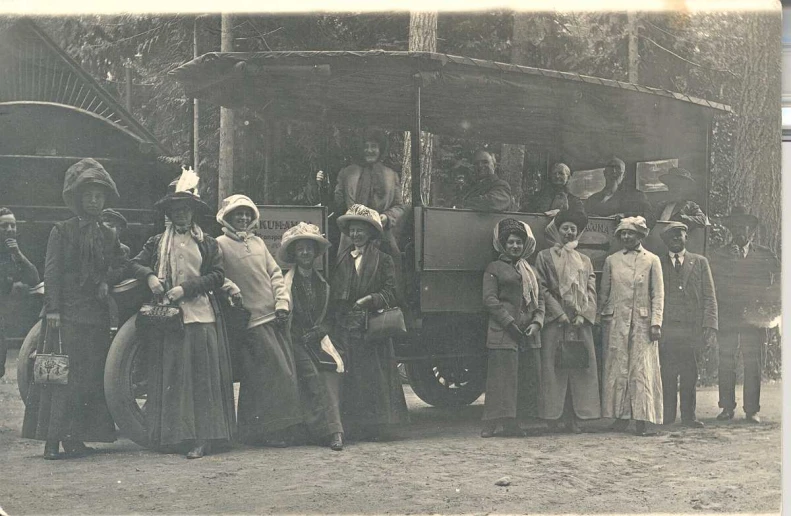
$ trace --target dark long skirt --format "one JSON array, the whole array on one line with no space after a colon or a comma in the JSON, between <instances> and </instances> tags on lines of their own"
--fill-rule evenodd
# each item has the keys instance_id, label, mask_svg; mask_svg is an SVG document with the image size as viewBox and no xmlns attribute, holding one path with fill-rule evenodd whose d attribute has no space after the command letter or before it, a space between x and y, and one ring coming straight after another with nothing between
<instances>
[{"instance_id":1,"label":"dark long skirt","mask_svg":"<svg viewBox=\"0 0 791 516\"><path fill-rule=\"evenodd\" d=\"M505 418L516 418L520 420L537 416L539 388L540 384L540 349L532 349L523 352L505 349L488 349L488 367L484 411L482 420L487 421Z\"/></svg>"},{"instance_id":2,"label":"dark long skirt","mask_svg":"<svg viewBox=\"0 0 791 516\"><path fill-rule=\"evenodd\" d=\"M174 445L193 440L230 440L233 434L234 410L230 360L227 344L219 334L216 323L186 323L183 335L171 333L152 342L152 354L149 363L149 396L145 409L148 422L152 446Z\"/></svg>"},{"instance_id":3,"label":"dark long skirt","mask_svg":"<svg viewBox=\"0 0 791 516\"><path fill-rule=\"evenodd\" d=\"M376 426L401 424L408 422L407 406L394 357L392 341L366 342L340 327L338 335L345 352L345 364L348 372L344 376L342 411L344 425L352 431Z\"/></svg>"},{"instance_id":4,"label":"dark long skirt","mask_svg":"<svg viewBox=\"0 0 791 516\"><path fill-rule=\"evenodd\" d=\"M317 440L322 439L334 433L344 433L340 411L342 380L342 375L334 371L324 370L319 370L315 363L310 357L301 344L295 343L293 348L299 382L299 389L304 422L312 437Z\"/></svg>"},{"instance_id":5,"label":"dark long skirt","mask_svg":"<svg viewBox=\"0 0 791 516\"><path fill-rule=\"evenodd\" d=\"M242 442L254 443L269 438L278 439L283 438L278 433L302 422L297 372L288 329L280 329L273 323L267 323L248 329L240 350L242 373L240 385L238 411L239 437Z\"/></svg>"},{"instance_id":6,"label":"dark long skirt","mask_svg":"<svg viewBox=\"0 0 791 516\"><path fill-rule=\"evenodd\" d=\"M31 385L26 405L22 434L26 438L57 441L72 440L87 442L113 442L116 438L115 426L107 407L104 392L104 368L110 345L109 325L80 324L61 319L60 336L63 353L69 355L69 376L67 385ZM48 335L46 351L50 351L53 345L57 353L57 332L45 332L43 327L41 338L37 346L37 353L44 353L45 333L55 333L55 337Z\"/></svg>"}]
</instances>

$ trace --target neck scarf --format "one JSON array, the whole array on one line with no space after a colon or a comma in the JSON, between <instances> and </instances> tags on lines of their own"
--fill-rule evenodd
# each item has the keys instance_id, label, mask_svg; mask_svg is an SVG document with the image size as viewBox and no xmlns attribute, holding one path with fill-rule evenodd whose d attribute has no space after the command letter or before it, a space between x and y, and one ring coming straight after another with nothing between
<instances>
[{"instance_id":1,"label":"neck scarf","mask_svg":"<svg viewBox=\"0 0 791 516\"><path fill-rule=\"evenodd\" d=\"M493 244L495 249L505 261L512 262L521 278L523 298L529 307L532 303L538 304L538 284L537 277L533 269L526 260L534 251L536 246L536 241L530 228L526 223L521 222L527 235L523 253L521 257L514 262L506 253L498 238L498 228L499 224L494 227Z\"/></svg>"},{"instance_id":2,"label":"neck scarf","mask_svg":"<svg viewBox=\"0 0 791 516\"><path fill-rule=\"evenodd\" d=\"M97 285L103 280L106 269L105 259L103 250L104 244L104 236L100 226L100 219L96 217L89 217L84 215L79 217L80 236L80 285L87 285L85 284ZM85 228L83 233L82 228Z\"/></svg>"},{"instance_id":3,"label":"neck scarf","mask_svg":"<svg viewBox=\"0 0 791 516\"><path fill-rule=\"evenodd\" d=\"M221 227L222 232L230 238L236 241L247 243L248 240L256 236L254 231L258 226L258 220L254 219L243 231L236 230L232 225L225 220L221 218L222 229Z\"/></svg>"},{"instance_id":4,"label":"neck scarf","mask_svg":"<svg viewBox=\"0 0 791 516\"><path fill-rule=\"evenodd\" d=\"M172 250L173 240L176 234L175 226L171 225L165 231L162 235L157 250L156 261L153 268L158 278L164 283L166 291L174 287L173 282L173 272L170 263L170 257ZM190 236L198 243L202 243L204 239L204 234L200 227L193 222L189 229Z\"/></svg>"},{"instance_id":5,"label":"neck scarf","mask_svg":"<svg viewBox=\"0 0 791 516\"><path fill-rule=\"evenodd\" d=\"M377 206L375 202L377 195L381 196L385 190L384 167L379 160L375 163L371 164L360 164L361 170L356 189L354 200L354 204L360 204L380 210L381 206Z\"/></svg>"},{"instance_id":6,"label":"neck scarf","mask_svg":"<svg viewBox=\"0 0 791 516\"><path fill-rule=\"evenodd\" d=\"M572 308L577 315L587 310L589 302L587 294L587 286L588 278L584 260L581 255L576 249L579 243L578 239L582 232L573 241L564 243L561 235L553 220L545 229L546 238L552 245L551 254L558 278L561 299L565 307Z\"/></svg>"}]
</instances>

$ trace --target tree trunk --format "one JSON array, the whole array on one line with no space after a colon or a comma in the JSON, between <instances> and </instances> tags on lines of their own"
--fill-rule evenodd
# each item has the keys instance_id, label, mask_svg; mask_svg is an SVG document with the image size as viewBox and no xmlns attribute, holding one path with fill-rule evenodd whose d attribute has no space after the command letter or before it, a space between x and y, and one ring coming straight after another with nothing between
<instances>
[{"instance_id":1,"label":"tree trunk","mask_svg":"<svg viewBox=\"0 0 791 516\"><path fill-rule=\"evenodd\" d=\"M437 12L411 12L410 17L409 40L408 51L416 51L437 52ZM432 162L434 136L426 132L421 132L421 156L420 161L422 170L421 183L421 192L423 204L428 205L430 201ZM411 191L411 137L408 130L404 135L404 143L402 164L402 191L404 202L413 205Z\"/></svg>"},{"instance_id":2,"label":"tree trunk","mask_svg":"<svg viewBox=\"0 0 791 516\"><path fill-rule=\"evenodd\" d=\"M742 44L746 50L740 76L741 83L732 108L738 116L734 147L734 164L728 182L730 205L743 204L762 221L760 242L779 253L781 244L782 199L781 184L781 148L778 136L781 132L781 112L778 108L778 100L781 95L781 80L780 75L781 47L776 43L781 35L781 19L779 11L744 14L745 32Z\"/></svg>"},{"instance_id":3,"label":"tree trunk","mask_svg":"<svg viewBox=\"0 0 791 516\"><path fill-rule=\"evenodd\" d=\"M233 189L234 151L234 114L233 110L227 108L221 107L220 116L220 143L218 181L218 207L224 199L232 193ZM232 33L233 21L231 15L227 14L222 14L221 33L221 51L226 52L233 52L233 38Z\"/></svg>"}]
</instances>

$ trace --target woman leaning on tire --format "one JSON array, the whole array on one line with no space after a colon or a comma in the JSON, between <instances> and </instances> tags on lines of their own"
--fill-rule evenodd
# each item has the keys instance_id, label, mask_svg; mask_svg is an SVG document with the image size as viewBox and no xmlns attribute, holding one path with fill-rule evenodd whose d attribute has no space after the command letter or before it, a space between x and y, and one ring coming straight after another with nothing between
<instances>
[{"instance_id":1,"label":"woman leaning on tire","mask_svg":"<svg viewBox=\"0 0 791 516\"><path fill-rule=\"evenodd\" d=\"M144 338L149 342L148 398L145 412L151 446L165 449L182 448L189 450L186 458L199 458L210 452L212 446L232 439L235 424L230 354L218 304L212 291L222 288L224 280L221 252L215 239L205 234L193 220L196 212L206 212L210 209L195 193L198 184L184 183L154 205L173 222L164 232L149 239L130 265L136 278L146 282L156 300L166 299L169 303L178 305L183 311L183 331L163 331L145 330Z\"/></svg>"}]
</instances>

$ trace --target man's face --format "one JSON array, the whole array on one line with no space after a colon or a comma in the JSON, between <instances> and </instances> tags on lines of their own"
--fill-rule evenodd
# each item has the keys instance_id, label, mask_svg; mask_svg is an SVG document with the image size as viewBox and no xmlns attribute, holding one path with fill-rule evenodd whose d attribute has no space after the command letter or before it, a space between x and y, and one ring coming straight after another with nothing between
<instances>
[{"instance_id":1,"label":"man's face","mask_svg":"<svg viewBox=\"0 0 791 516\"><path fill-rule=\"evenodd\" d=\"M665 237L665 241L668 248L670 252L674 253L678 253L685 249L687 238L687 232L682 229L673 230L669 235Z\"/></svg>"},{"instance_id":2,"label":"man's face","mask_svg":"<svg viewBox=\"0 0 791 516\"><path fill-rule=\"evenodd\" d=\"M0 244L6 240L12 238L16 238L17 226L15 216L12 214L8 214L0 216Z\"/></svg>"},{"instance_id":3,"label":"man's face","mask_svg":"<svg viewBox=\"0 0 791 516\"><path fill-rule=\"evenodd\" d=\"M620 185L623 179L623 175L624 175L618 167L610 166L606 166L603 173L607 184L613 184Z\"/></svg>"},{"instance_id":4,"label":"man's face","mask_svg":"<svg viewBox=\"0 0 791 516\"><path fill-rule=\"evenodd\" d=\"M103 225L117 235L119 230L119 225L117 221L113 218L109 217L103 217L102 222Z\"/></svg>"},{"instance_id":5,"label":"man's face","mask_svg":"<svg viewBox=\"0 0 791 516\"><path fill-rule=\"evenodd\" d=\"M490 176L490 175L494 174L495 167L491 156L485 152L480 151L475 153L474 158L474 165L476 173L476 177L480 180Z\"/></svg>"},{"instance_id":6,"label":"man's face","mask_svg":"<svg viewBox=\"0 0 791 516\"><path fill-rule=\"evenodd\" d=\"M554 185L559 186L563 186L567 184L570 176L569 170L565 167L554 167L550 172L549 176L550 182Z\"/></svg>"},{"instance_id":7,"label":"man's face","mask_svg":"<svg viewBox=\"0 0 791 516\"><path fill-rule=\"evenodd\" d=\"M751 239L753 231L752 227L748 225L744 224L733 224L730 228L732 235L732 242L738 246L743 247L748 244Z\"/></svg>"}]
</instances>

